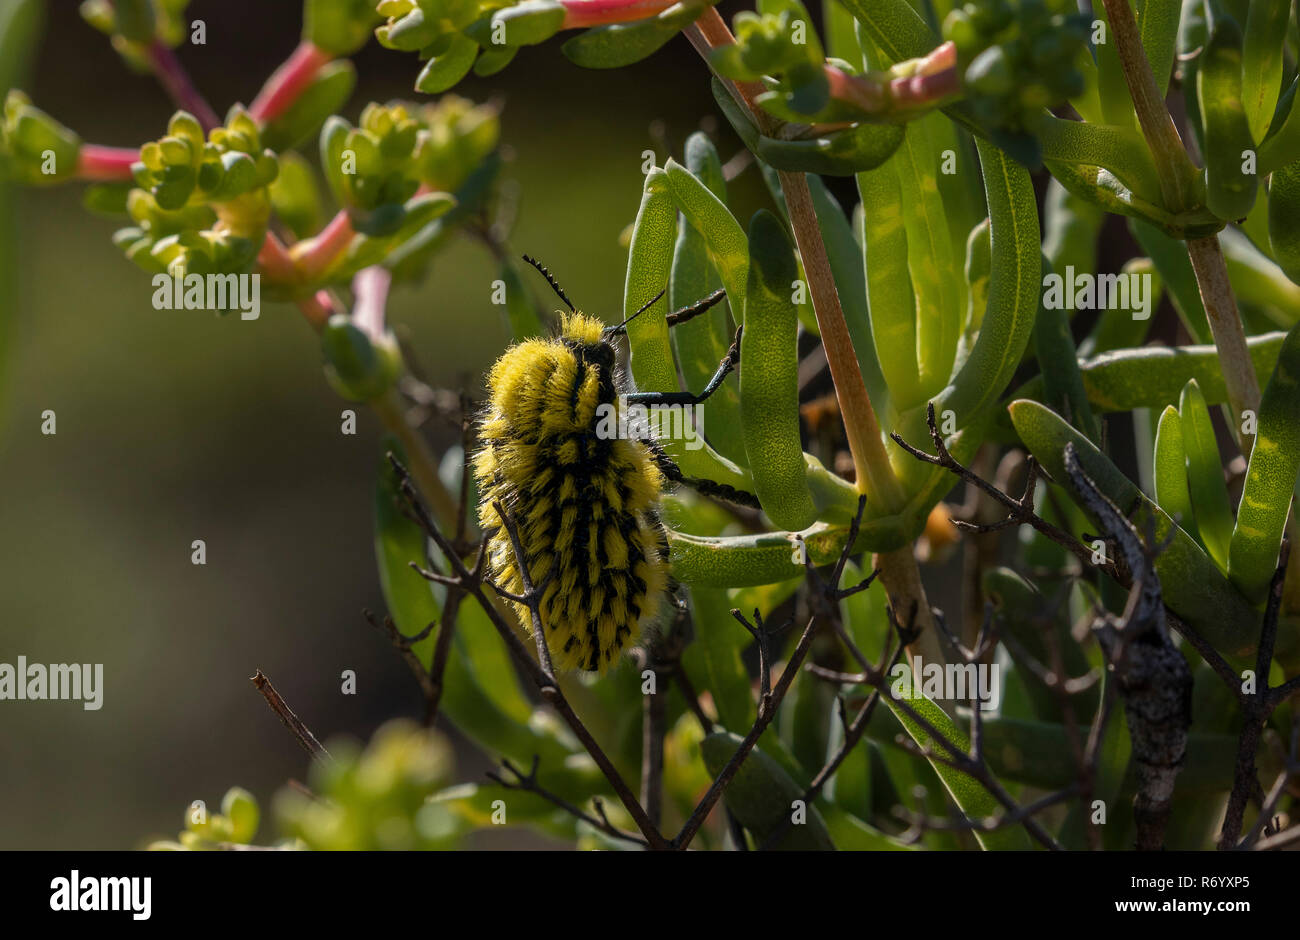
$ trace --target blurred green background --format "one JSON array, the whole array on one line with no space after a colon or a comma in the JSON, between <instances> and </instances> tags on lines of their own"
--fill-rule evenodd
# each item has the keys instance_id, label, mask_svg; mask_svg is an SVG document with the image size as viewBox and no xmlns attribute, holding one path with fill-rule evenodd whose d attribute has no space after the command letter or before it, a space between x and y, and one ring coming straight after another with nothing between
<instances>
[{"instance_id":1,"label":"blurred green background","mask_svg":"<svg viewBox=\"0 0 1300 940\"><path fill-rule=\"evenodd\" d=\"M372 490L379 455L377 422L362 408L358 436L339 434L341 402L323 381L317 341L294 307L266 304L258 321L152 309L150 281L109 243L116 221L89 216L80 206L81 185L15 194L17 240L1 265L0 321L9 337L0 408L0 661L104 663L104 708L93 713L72 702L0 702L0 848L125 848L177 832L191 800L216 804L231 783L250 788L264 804L287 778L303 776L308 761L247 680L260 667L318 736L368 734L387 717L420 714L418 690L386 640L364 622L362 607L383 611L370 541ZM561 56L556 42L523 51L503 74L456 89L475 100L502 95L504 139L523 198L512 246L544 259L578 303L609 318L620 306L625 257L618 235L633 219L640 197L642 150L655 148L660 162L698 127L716 128L704 67L680 36L645 63L613 72L580 71ZM74 2L47 3L46 23L22 86L39 106L95 143L131 147L158 136L173 108L152 78L127 72L105 38L81 22ZM498 308L488 302L495 267L479 246L461 241L437 261L425 283L395 290L389 317L410 329L420 362L434 384L477 392L482 372L507 341ZM181 46L179 56L219 113L236 100L247 102L297 42L302 9L292 0L193 0L187 16L207 22L207 46ZM344 115L354 121L365 102L411 96L418 61L371 44L355 59L362 81ZM479 779L488 762L458 740L458 780ZM743 218L765 198L752 170L736 183ZM484 834L479 846L532 844L512 832ZM207 566L191 565L192 540L207 541ZM58 435L40 434L40 414L56 411ZM358 694L340 694L344 669L358 673ZM724 160L739 146L729 133L719 141Z\"/></svg>"}]
</instances>

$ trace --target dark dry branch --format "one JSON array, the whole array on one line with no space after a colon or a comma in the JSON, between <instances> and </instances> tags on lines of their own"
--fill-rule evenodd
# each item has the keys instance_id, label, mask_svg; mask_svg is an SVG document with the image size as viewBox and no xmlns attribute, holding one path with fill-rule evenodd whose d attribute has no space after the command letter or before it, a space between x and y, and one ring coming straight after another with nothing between
<instances>
[{"instance_id":1,"label":"dark dry branch","mask_svg":"<svg viewBox=\"0 0 1300 940\"><path fill-rule=\"evenodd\" d=\"M859 743L879 702L879 693L873 691L859 710L851 723L847 721L843 697L837 696L837 703L844 737L836 751L819 771L802 794L801 799L805 806L812 806L843 762ZM793 818L787 814L759 848L765 849L776 843L793 823ZM891 651L892 638L885 651L883 671L890 671L906 648L901 643ZM805 668L812 672L815 664L809 664ZM837 631L842 631L842 624L836 623Z\"/></svg>"},{"instance_id":2,"label":"dark dry branch","mask_svg":"<svg viewBox=\"0 0 1300 940\"><path fill-rule=\"evenodd\" d=\"M686 618L685 611L679 607L672 623L663 634L635 650L636 662L643 675L648 670L651 674L652 686L650 692L643 694L641 775L641 801L652 821L659 827L662 817L664 758L664 741L667 731L668 718L667 709L672 677L681 672L680 657L685 645L686 634L680 629Z\"/></svg>"},{"instance_id":3,"label":"dark dry branch","mask_svg":"<svg viewBox=\"0 0 1300 940\"><path fill-rule=\"evenodd\" d=\"M874 689L873 698L886 697L941 748L915 746L909 739L900 741L901 746L924 758L944 764L976 780L1012 815L1020 814L1021 808L1000 783L986 763L980 736L972 737L972 750L968 753L913 708L907 700L894 696L888 672L870 665L866 657L842 628L835 631L854 659L864 666L864 673L860 676L845 674L829 674L856 680ZM1052 851L1062 848L1030 814L1021 822L1033 838ZM900 640L900 648L905 648L913 631L902 626L890 608L890 620ZM810 669L815 675L829 671ZM978 715L972 719L979 722Z\"/></svg>"},{"instance_id":4,"label":"dark dry branch","mask_svg":"<svg viewBox=\"0 0 1300 940\"><path fill-rule=\"evenodd\" d=\"M1068 698L1080 695L1092 689L1100 680L1101 674L1093 669L1079 677L1067 677L1064 669L1045 665L1008 632L999 632L998 638L1008 649L1016 663L1026 668L1050 690L1059 696Z\"/></svg>"},{"instance_id":5,"label":"dark dry branch","mask_svg":"<svg viewBox=\"0 0 1300 940\"><path fill-rule=\"evenodd\" d=\"M912 844L919 842L927 831L970 832L990 832L1029 822L1033 817L1047 809L1079 795L1079 784L1076 783L1052 792L1029 804L1024 805L1014 811L978 819L956 816L946 819L941 819L916 813L900 805L893 807L893 814L908 825L909 830L898 837L903 841Z\"/></svg>"},{"instance_id":6,"label":"dark dry branch","mask_svg":"<svg viewBox=\"0 0 1300 940\"><path fill-rule=\"evenodd\" d=\"M1019 499L1013 498L966 467L954 458L948 450L936 423L934 407L932 401L927 407L927 423L936 454L930 455L907 443L895 432L889 435L898 445L918 460L946 469L958 476L968 485L981 490L1007 509L1009 515L1003 521L987 524L979 524L953 519L953 524L960 529L972 532L989 532L1020 525L1029 525L1076 556L1086 568L1094 567L1090 551L1069 533L1046 521L1034 511L1033 497L1041 469L1032 457L1027 460L1026 482L1024 492Z\"/></svg>"},{"instance_id":7,"label":"dark dry branch","mask_svg":"<svg viewBox=\"0 0 1300 940\"><path fill-rule=\"evenodd\" d=\"M1255 690L1248 693L1241 688L1239 676L1230 685L1238 694L1245 717L1239 740L1233 786L1230 793L1218 844L1220 850L1247 847L1254 843L1263 827L1268 824L1272 811L1295 770L1295 736L1285 769L1274 788L1276 795L1263 799L1259 823L1239 842L1247 804L1260 790L1256 760L1256 754L1264 729L1276 708L1300 686L1299 676L1278 687L1269 687L1268 680L1276 639L1290 551L1290 542L1284 540L1280 549L1278 562L1270 584L1255 665Z\"/></svg>"},{"instance_id":8,"label":"dark dry branch","mask_svg":"<svg viewBox=\"0 0 1300 940\"><path fill-rule=\"evenodd\" d=\"M981 740L973 738L970 752L964 751L910 705L908 700L894 695L887 674L873 671L869 678L869 684L921 729L930 740L938 744L943 754L929 746L918 749L923 757L941 762L977 781L1011 814L1019 813L1021 808L1001 784L986 762ZM1046 848L1057 851L1063 847L1031 816L1024 819L1023 824L1031 836Z\"/></svg>"},{"instance_id":9,"label":"dark dry branch","mask_svg":"<svg viewBox=\"0 0 1300 940\"><path fill-rule=\"evenodd\" d=\"M696 806L671 844L673 848L682 850L687 848L728 784L734 777L773 718L810 648L816 621L816 617L810 618L785 669L774 687L770 686L770 662L764 662L763 688L764 692L760 699L758 714L750 731ZM747 623L737 610L733 614L751 633L755 633L755 627ZM767 632L760 629L761 642L760 651L765 648Z\"/></svg>"},{"instance_id":10,"label":"dark dry branch","mask_svg":"<svg viewBox=\"0 0 1300 940\"><path fill-rule=\"evenodd\" d=\"M678 663L673 675L678 688L686 702L687 706L700 724L702 729L706 735L711 734L715 729L714 724L702 707L695 689L682 665Z\"/></svg>"},{"instance_id":11,"label":"dark dry branch","mask_svg":"<svg viewBox=\"0 0 1300 940\"><path fill-rule=\"evenodd\" d=\"M436 621L431 623L415 637L406 637L400 632L391 618L386 616L381 622L370 610L366 609L361 612L366 620L375 628L386 635L402 659L414 676L426 701L426 726L432 722L430 703L434 700L437 690L428 670L426 670L413 650L413 645L428 636L437 625Z\"/></svg>"},{"instance_id":12,"label":"dark dry branch","mask_svg":"<svg viewBox=\"0 0 1300 940\"><path fill-rule=\"evenodd\" d=\"M258 669L250 680L262 695L267 703L302 746L315 760L327 764L332 762L332 757L310 730L289 707L265 675Z\"/></svg>"},{"instance_id":13,"label":"dark dry branch","mask_svg":"<svg viewBox=\"0 0 1300 940\"><path fill-rule=\"evenodd\" d=\"M1073 444L1065 445L1064 463L1074 489L1086 508L1117 548L1132 585L1123 618L1107 614L1097 618L1093 627L1123 699L1137 777L1134 812L1137 829L1136 849L1152 851L1162 849L1176 780L1184 762L1191 719L1192 674L1186 660L1169 639L1159 578L1154 569L1153 554L1146 548L1132 523L1103 495L1080 465Z\"/></svg>"},{"instance_id":14,"label":"dark dry branch","mask_svg":"<svg viewBox=\"0 0 1300 940\"><path fill-rule=\"evenodd\" d=\"M1189 719L1190 669L1169 640L1167 628L1172 627L1203 657L1248 712L1242 734L1237 771L1220 845L1231 848L1240 833L1245 807L1252 797L1259 802L1261 790L1254 768L1254 755L1263 728L1275 707L1300 689L1300 675L1270 689L1266 680L1253 698L1242 691L1240 677L1205 639L1163 604L1153 560L1165 546L1155 544L1154 519L1149 519L1148 550L1127 518L1106 499L1082 471L1072 447L1067 447L1066 464L1073 488L1093 517L1104 521L1103 534L1118 556L1098 566L1081 542L1041 518L1033 511L1032 498L1038 470L1031 462L1028 485L1019 500L979 477L950 455L939 433L930 407L927 421L937 454L926 454L894 435L895 442L919 460L951 470L969 485L984 491L1009 511L1007 519L980 527L956 522L961 529L983 532L1026 523L1069 550L1088 568L1099 568L1131 592L1122 618L1101 612L1093 625L1124 695L1127 713L1135 709L1131 694L1148 697L1137 707L1147 715L1135 730L1130 713L1130 734L1134 736L1134 757L1144 781L1134 805L1139 824L1139 847L1157 848L1162 843L1174 778L1184 750ZM1261 637L1256 674L1266 678L1275 640L1284 564L1279 567ZM1086 792L1095 777L1104 725L1098 714L1081 768ZM1068 696L1064 696L1067 725L1074 721ZM1040 679L1060 676L1038 671ZM1058 695L1067 691L1057 682Z\"/></svg>"},{"instance_id":15,"label":"dark dry branch","mask_svg":"<svg viewBox=\"0 0 1300 940\"><path fill-rule=\"evenodd\" d=\"M522 773L509 759L502 759L500 766L514 778L510 780L493 771L488 771L485 776L503 787L534 793L585 823L613 838L643 846L647 845L646 840L636 835L622 831L610 822L598 797L592 799L598 815L593 816L565 799L541 786L537 778L539 758L535 755L528 773Z\"/></svg>"},{"instance_id":16,"label":"dark dry branch","mask_svg":"<svg viewBox=\"0 0 1300 940\"><path fill-rule=\"evenodd\" d=\"M1300 721L1293 721L1288 752L1285 765L1262 803L1256 822L1237 847L1248 848L1256 844L1261 836L1272 836L1278 834L1274 824L1275 812L1292 779L1300 775Z\"/></svg>"},{"instance_id":17,"label":"dark dry branch","mask_svg":"<svg viewBox=\"0 0 1300 940\"><path fill-rule=\"evenodd\" d=\"M440 548L453 572L452 576L425 571L413 562L412 567L428 579L470 595L478 602L491 621L512 655L536 686L540 694L560 715L597 765L631 816L651 849L665 849L670 847L608 757L567 701L555 676L541 623L539 591L531 584L523 554L519 549L514 520L507 511L501 513L514 548L526 592L516 598L528 608L537 646L537 660L529 655L523 643L484 590L485 578L480 564L473 572L467 568L429 514L419 497L406 470L390 452L389 459L397 477L398 487L411 510L412 517Z\"/></svg>"}]
</instances>

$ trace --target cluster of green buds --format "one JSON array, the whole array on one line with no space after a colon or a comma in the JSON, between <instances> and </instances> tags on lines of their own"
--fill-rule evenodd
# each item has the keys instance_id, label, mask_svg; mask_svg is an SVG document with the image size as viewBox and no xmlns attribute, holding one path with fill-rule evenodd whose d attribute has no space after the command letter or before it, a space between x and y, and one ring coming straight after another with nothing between
<instances>
[{"instance_id":1,"label":"cluster of green buds","mask_svg":"<svg viewBox=\"0 0 1300 940\"><path fill-rule=\"evenodd\" d=\"M956 47L963 88L977 117L1000 136L999 142L1018 155L1023 153L1051 108L1085 91L1085 79L1077 63L1089 40L1090 20L1078 12L1072 0L970 0L952 11L943 22L943 36Z\"/></svg>"},{"instance_id":2,"label":"cluster of green buds","mask_svg":"<svg viewBox=\"0 0 1300 940\"><path fill-rule=\"evenodd\" d=\"M887 68L863 69L862 55L856 55L857 62L826 56L808 12L799 0L760 0L757 12L740 12L733 21L736 43L715 47L708 58L717 74L738 81L761 82L765 89L756 102L770 115L791 124L902 123L929 112L956 97L957 87L952 46L943 45L923 57L896 62ZM846 55L850 48L857 52L857 41L846 42Z\"/></svg>"},{"instance_id":3,"label":"cluster of green buds","mask_svg":"<svg viewBox=\"0 0 1300 940\"><path fill-rule=\"evenodd\" d=\"M278 175L278 160L273 153L260 147L258 125L244 110L236 106L225 126L213 129L206 140L197 119L185 112L177 112L169 122L167 135L140 148L140 160L131 167L136 188L127 199L127 210L136 225L116 232L115 241L132 260L152 273L244 273L252 268L266 232L270 211L268 188Z\"/></svg>"},{"instance_id":4,"label":"cluster of green buds","mask_svg":"<svg viewBox=\"0 0 1300 940\"><path fill-rule=\"evenodd\" d=\"M257 834L261 819L260 808L252 794L240 787L231 787L223 797L220 813L209 813L202 801L197 801L187 808L184 829L175 841L157 841L147 847L153 851L195 851L216 850L229 845L250 845Z\"/></svg>"},{"instance_id":5,"label":"cluster of green buds","mask_svg":"<svg viewBox=\"0 0 1300 940\"><path fill-rule=\"evenodd\" d=\"M759 101L765 109L786 121L807 121L824 110L830 100L830 86L824 67L825 55L807 12L797 0L761 3L758 12L742 11L732 21L737 42L714 49L710 55L710 63L718 74L736 80L760 81L768 77L768 90ZM850 63L837 63L851 70Z\"/></svg>"},{"instance_id":6,"label":"cluster of green buds","mask_svg":"<svg viewBox=\"0 0 1300 940\"><path fill-rule=\"evenodd\" d=\"M365 45L381 18L376 11L376 0L304 0L304 39L317 48L335 56L349 56Z\"/></svg>"},{"instance_id":7,"label":"cluster of green buds","mask_svg":"<svg viewBox=\"0 0 1300 940\"><path fill-rule=\"evenodd\" d=\"M448 192L460 192L475 171L486 164L497 148L500 137L499 107L491 104L479 104L455 95L444 95L436 103L423 106L418 113L424 128L414 157L423 182L433 189Z\"/></svg>"},{"instance_id":8,"label":"cluster of green buds","mask_svg":"<svg viewBox=\"0 0 1300 940\"><path fill-rule=\"evenodd\" d=\"M295 789L283 789L275 799L275 814L284 833L314 850L407 850L447 848L456 833L457 822L446 807L428 801L430 796L452 776L452 749L441 735L400 719L378 729L364 750L347 742L330 742L331 762L314 764L309 784L314 797Z\"/></svg>"},{"instance_id":9,"label":"cluster of green buds","mask_svg":"<svg viewBox=\"0 0 1300 940\"><path fill-rule=\"evenodd\" d=\"M185 39L187 28L183 15L190 0L84 0L80 7L80 12L84 20L94 28L109 36L115 49L130 66L140 71L149 71L152 67L150 48L156 41L172 49Z\"/></svg>"},{"instance_id":10,"label":"cluster of green buds","mask_svg":"<svg viewBox=\"0 0 1300 940\"><path fill-rule=\"evenodd\" d=\"M324 172L336 200L353 214L356 228L366 231L368 219L383 229L401 221L397 210L419 192L459 192L475 171L488 162L498 146L500 127L496 107L476 104L450 95L436 104L418 107L398 102L382 105L372 103L365 108L356 127L337 115L329 119L321 130L320 147Z\"/></svg>"},{"instance_id":11,"label":"cluster of green buds","mask_svg":"<svg viewBox=\"0 0 1300 940\"><path fill-rule=\"evenodd\" d=\"M473 68L477 75L490 75L504 67L518 51L518 45L495 44L478 62L480 44L466 34L465 30L480 19L488 18L503 4L470 0L381 0L376 11L388 20L375 31L381 45L394 50L416 52L425 65L416 81L416 90L434 94L450 89Z\"/></svg>"},{"instance_id":12,"label":"cluster of green buds","mask_svg":"<svg viewBox=\"0 0 1300 940\"><path fill-rule=\"evenodd\" d=\"M417 53L425 65L416 81L416 90L435 95L452 87L470 72L484 77L502 70L523 46L541 44L563 30L584 30L564 44L563 53L576 64L590 68L614 68L632 64L651 55L713 5L714 0L647 0L631 3L620 0L524 0L512 3L501 0L381 0L376 9L388 20L375 32L379 42L389 48Z\"/></svg>"},{"instance_id":13,"label":"cluster of green buds","mask_svg":"<svg viewBox=\"0 0 1300 940\"><path fill-rule=\"evenodd\" d=\"M334 195L341 204L353 210L372 211L383 205L402 204L421 187L415 156L421 126L403 103L384 105L370 103L362 112L358 126L352 128L345 119L336 116L327 121L321 135L322 161Z\"/></svg>"},{"instance_id":14,"label":"cluster of green buds","mask_svg":"<svg viewBox=\"0 0 1300 940\"><path fill-rule=\"evenodd\" d=\"M32 105L28 96L15 89L6 96L0 122L0 176L31 185L53 184L67 181L75 176L78 170L81 142L78 135Z\"/></svg>"},{"instance_id":15,"label":"cluster of green buds","mask_svg":"<svg viewBox=\"0 0 1300 940\"><path fill-rule=\"evenodd\" d=\"M326 121L319 136L322 167L331 192L347 214L350 227L356 234L344 250L336 253L320 274L325 283L344 283L364 267L382 262L404 276L418 273L453 225L484 206L501 165L497 153L500 131L497 108L449 96L435 104L419 107L402 103L368 104L355 128L337 115ZM315 252L310 240L294 247L295 257Z\"/></svg>"}]
</instances>

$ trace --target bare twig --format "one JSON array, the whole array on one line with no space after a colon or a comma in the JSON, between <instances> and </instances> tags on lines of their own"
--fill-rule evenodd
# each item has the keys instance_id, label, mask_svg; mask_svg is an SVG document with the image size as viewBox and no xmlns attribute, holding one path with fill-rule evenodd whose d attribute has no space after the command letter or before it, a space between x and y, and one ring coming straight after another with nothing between
<instances>
[{"instance_id":1,"label":"bare twig","mask_svg":"<svg viewBox=\"0 0 1300 940\"><path fill-rule=\"evenodd\" d=\"M762 733L769 725L810 647L816 620L811 617L775 687L766 692L760 701L759 713L749 732L708 789L672 842L672 847L679 850L687 848L728 784L752 751ZM734 611L734 615L753 633L756 629Z\"/></svg>"},{"instance_id":2,"label":"bare twig","mask_svg":"<svg viewBox=\"0 0 1300 940\"><path fill-rule=\"evenodd\" d=\"M979 524L954 519L953 524L962 530L979 533L994 531L1016 525L1029 525L1076 556L1086 568L1094 567L1090 551L1069 533L1049 523L1034 511L1033 498L1041 467L1031 458L1027 461L1026 484L1022 496L1018 499L1013 498L957 461L948 450L936 422L934 404L930 403L927 409L927 423L936 454L930 455L909 444L897 433L891 433L891 438L902 448L918 460L946 469L958 476L967 484L984 492L1008 511L1007 518L997 523Z\"/></svg>"},{"instance_id":3,"label":"bare twig","mask_svg":"<svg viewBox=\"0 0 1300 940\"><path fill-rule=\"evenodd\" d=\"M1150 555L1130 521L1102 494L1080 466L1073 444L1067 444L1064 456L1066 471L1086 508L1115 543L1133 583L1124 616L1119 620L1108 614L1097 619L1093 627L1115 677L1123 700L1138 778L1134 807L1140 850L1159 850L1163 845L1176 779L1184 761L1191 718L1192 675L1186 660L1169 639L1160 584Z\"/></svg>"},{"instance_id":4,"label":"bare twig","mask_svg":"<svg viewBox=\"0 0 1300 940\"><path fill-rule=\"evenodd\" d=\"M653 823L608 756L573 710L563 693L555 676L540 616L540 590L546 587L532 585L525 558L520 548L513 518L499 503L499 510L517 556L516 560L526 592L518 596L496 589L500 593L517 600L528 608L537 649L537 659L531 657L514 630L484 591L485 582L481 568L468 569L423 505L404 467L390 453L389 458L397 477L398 487L417 522L442 551L453 571L451 577L423 571L416 564L411 564L427 578L472 596L486 613L514 658L537 687L541 695L560 715L597 765L637 825L651 849L665 849L671 846Z\"/></svg>"},{"instance_id":5,"label":"bare twig","mask_svg":"<svg viewBox=\"0 0 1300 940\"><path fill-rule=\"evenodd\" d=\"M648 845L644 839L633 834L624 832L611 824L598 797L592 800L599 817L585 812L575 805L540 785L537 778L539 758L534 756L530 770L525 774L507 759L501 760L501 767L513 777L510 781L493 771L486 772L487 777L507 789L516 789L537 794L571 815L596 829L613 838L643 846Z\"/></svg>"},{"instance_id":6,"label":"bare twig","mask_svg":"<svg viewBox=\"0 0 1300 940\"><path fill-rule=\"evenodd\" d=\"M1269 688L1269 675L1275 644L1291 545L1284 540L1271 583L1262 625L1255 666L1256 689L1252 693L1239 692L1245 719L1240 735L1232 789L1230 793L1218 844L1220 850L1236 848L1242 830L1247 803L1260 787L1256 762L1256 754L1263 731L1272 714L1285 698L1284 686ZM1241 844L1249 844L1259 833L1253 829ZM1284 787L1288 777L1285 773L1276 788ZM1288 772L1294 761L1294 751L1288 761ZM1261 811L1261 818L1267 823L1267 816Z\"/></svg>"},{"instance_id":7,"label":"bare twig","mask_svg":"<svg viewBox=\"0 0 1300 940\"><path fill-rule=\"evenodd\" d=\"M315 760L324 763L332 763L332 757L310 730L289 707L265 675L258 669L250 680L262 695L267 703L302 746Z\"/></svg>"}]
</instances>

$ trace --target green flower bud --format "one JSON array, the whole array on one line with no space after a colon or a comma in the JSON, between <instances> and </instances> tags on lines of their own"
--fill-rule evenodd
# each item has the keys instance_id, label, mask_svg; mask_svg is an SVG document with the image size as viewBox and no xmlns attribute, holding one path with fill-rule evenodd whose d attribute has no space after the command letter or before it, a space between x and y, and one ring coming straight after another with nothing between
<instances>
[{"instance_id":1,"label":"green flower bud","mask_svg":"<svg viewBox=\"0 0 1300 940\"><path fill-rule=\"evenodd\" d=\"M80 7L81 17L95 29L111 37L113 46L130 66L139 71L147 71L152 67L148 47L156 40L168 47L178 46L187 36L188 23L184 15L189 0L85 0Z\"/></svg>"},{"instance_id":2,"label":"green flower bud","mask_svg":"<svg viewBox=\"0 0 1300 940\"><path fill-rule=\"evenodd\" d=\"M260 820L260 811L255 798L248 791L238 787L233 787L224 795L222 803L222 813L230 822L230 841L242 844L249 844L256 834Z\"/></svg>"},{"instance_id":3,"label":"green flower bud","mask_svg":"<svg viewBox=\"0 0 1300 940\"><path fill-rule=\"evenodd\" d=\"M321 49L338 57L349 56L365 45L380 17L375 8L375 0L306 0L304 7L304 19L303 38Z\"/></svg>"},{"instance_id":4,"label":"green flower bud","mask_svg":"<svg viewBox=\"0 0 1300 940\"><path fill-rule=\"evenodd\" d=\"M375 34L380 43L387 48L403 51L417 51L429 45L443 33L442 26L435 17L426 17L425 10L413 3L408 3L404 13L390 16L388 22L378 28ZM394 6L389 4L389 10Z\"/></svg>"},{"instance_id":5,"label":"green flower bud","mask_svg":"<svg viewBox=\"0 0 1300 940\"><path fill-rule=\"evenodd\" d=\"M386 331L381 339L374 341L345 314L336 314L330 318L322 334L322 342L327 380L342 397L355 401L370 401L380 396L388 390L401 372L402 360L400 349L390 330Z\"/></svg>"},{"instance_id":6,"label":"green flower bud","mask_svg":"<svg viewBox=\"0 0 1300 940\"><path fill-rule=\"evenodd\" d=\"M28 184L45 185L61 182L75 177L78 170L81 141L76 134L31 104L29 98L20 91L11 90L5 100L0 129L0 171L5 176Z\"/></svg>"},{"instance_id":7,"label":"green flower bud","mask_svg":"<svg viewBox=\"0 0 1300 940\"><path fill-rule=\"evenodd\" d=\"M469 100L453 95L446 95L435 105L426 106L420 113L426 128L420 137L415 157L420 180L434 190L455 193L498 146L500 135L499 108L490 104L476 105Z\"/></svg>"},{"instance_id":8,"label":"green flower bud","mask_svg":"<svg viewBox=\"0 0 1300 940\"><path fill-rule=\"evenodd\" d=\"M427 849L443 847L460 829L446 808L428 798L451 776L452 753L443 736L401 720L381 726L363 752L346 743L329 742L334 759L331 765L313 767L311 787L323 799L313 800L287 788L276 795L275 812L283 830L305 847L317 850Z\"/></svg>"},{"instance_id":9,"label":"green flower bud","mask_svg":"<svg viewBox=\"0 0 1300 940\"><path fill-rule=\"evenodd\" d=\"M1023 158L1037 154L1038 146L1032 135L1042 122L1047 109L1083 92L1087 83L1075 64L1087 44L1090 22L1073 10L1073 4L1059 0L971 0L945 17L943 35L956 45L967 97L974 111L1002 147L1009 147Z\"/></svg>"},{"instance_id":10,"label":"green flower bud","mask_svg":"<svg viewBox=\"0 0 1300 940\"><path fill-rule=\"evenodd\" d=\"M338 199L351 209L371 211L383 205L404 203L421 185L415 156L423 127L404 104L379 105L372 102L362 113L358 127L350 127L344 119L333 117L326 121L321 133L321 155L327 178Z\"/></svg>"},{"instance_id":11,"label":"green flower bud","mask_svg":"<svg viewBox=\"0 0 1300 940\"><path fill-rule=\"evenodd\" d=\"M191 202L224 203L269 185L278 174L278 163L272 151L260 149L258 126L241 107L236 106L226 126L214 128L205 144L198 122L186 112L178 112L169 123L168 136L142 146L140 161L132 167L137 184L150 192L163 210L176 210Z\"/></svg>"}]
</instances>

